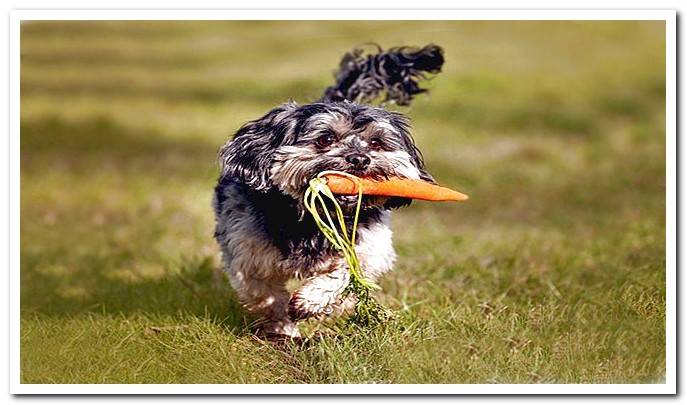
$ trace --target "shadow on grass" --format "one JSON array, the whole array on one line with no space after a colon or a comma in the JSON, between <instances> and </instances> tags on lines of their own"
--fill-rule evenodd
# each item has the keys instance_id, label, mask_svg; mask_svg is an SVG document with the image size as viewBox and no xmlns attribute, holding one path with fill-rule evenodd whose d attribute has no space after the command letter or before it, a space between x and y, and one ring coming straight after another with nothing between
<instances>
[{"instance_id":1,"label":"shadow on grass","mask_svg":"<svg viewBox=\"0 0 687 405\"><path fill-rule=\"evenodd\" d=\"M177 318L187 316L201 317L230 330L235 334L241 335L249 332L250 320L236 298L229 284L212 259L208 257L187 258L166 265L166 274L159 278L137 277L131 273L125 276L113 269L92 261L88 264L72 270L67 274L45 271L35 265L37 257L27 257L22 262L21 296L23 313L52 316L74 316L88 314L138 316L163 321L167 318Z\"/></svg>"}]
</instances>

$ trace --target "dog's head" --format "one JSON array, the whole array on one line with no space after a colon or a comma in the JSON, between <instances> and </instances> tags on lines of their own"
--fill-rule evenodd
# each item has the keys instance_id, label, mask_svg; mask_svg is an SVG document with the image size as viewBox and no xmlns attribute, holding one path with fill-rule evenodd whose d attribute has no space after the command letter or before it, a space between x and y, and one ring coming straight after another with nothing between
<instances>
[{"instance_id":1,"label":"dog's head","mask_svg":"<svg viewBox=\"0 0 687 405\"><path fill-rule=\"evenodd\" d=\"M332 103L315 103L299 106L294 103L288 103L274 109L259 119L246 123L220 151L220 161L222 168L222 176L228 176L258 191L266 191L275 188L297 200L301 199L311 179L326 170L343 171L357 176L380 179L394 177L435 181L425 169L423 159L410 134L408 119L403 115L380 108L345 101ZM409 200L398 198L378 198L364 197L363 206L375 206L396 207L408 204ZM355 201L355 196L339 198L345 207Z\"/></svg>"}]
</instances>

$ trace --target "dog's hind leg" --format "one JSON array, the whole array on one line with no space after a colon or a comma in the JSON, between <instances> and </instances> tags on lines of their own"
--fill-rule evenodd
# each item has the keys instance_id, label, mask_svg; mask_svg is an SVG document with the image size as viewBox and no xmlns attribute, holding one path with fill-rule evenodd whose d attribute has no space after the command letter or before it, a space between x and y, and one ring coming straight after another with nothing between
<instances>
[{"instance_id":1,"label":"dog's hind leg","mask_svg":"<svg viewBox=\"0 0 687 405\"><path fill-rule=\"evenodd\" d=\"M308 278L301 287L294 291L289 302L288 312L290 317L294 321L331 314L342 293L348 284L350 278L350 274L346 266L342 263L341 265L335 267L333 271Z\"/></svg>"}]
</instances>

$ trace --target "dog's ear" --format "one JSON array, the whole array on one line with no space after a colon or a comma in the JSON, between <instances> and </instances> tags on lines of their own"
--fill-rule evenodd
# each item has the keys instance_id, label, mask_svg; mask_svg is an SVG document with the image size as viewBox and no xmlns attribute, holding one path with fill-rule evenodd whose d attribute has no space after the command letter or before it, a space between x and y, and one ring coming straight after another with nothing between
<instances>
[{"instance_id":1,"label":"dog's ear","mask_svg":"<svg viewBox=\"0 0 687 405\"><path fill-rule=\"evenodd\" d=\"M390 122L397 130L403 144L405 151L409 154L411 161L417 169L419 173L420 179L436 185L436 182L431 174L426 170L424 160L421 152L416 145L414 140L410 132L410 123L407 117L401 114L395 112L390 114Z\"/></svg>"},{"instance_id":2,"label":"dog's ear","mask_svg":"<svg viewBox=\"0 0 687 405\"><path fill-rule=\"evenodd\" d=\"M293 128L293 120L289 119L291 112L298 106L294 103L288 103L274 109L259 119L248 122L239 129L232 140L228 141L219 151L219 161L221 168L220 179L230 178L247 185L257 191L267 191L272 185L270 178L270 168L275 150L282 144Z\"/></svg>"},{"instance_id":3,"label":"dog's ear","mask_svg":"<svg viewBox=\"0 0 687 405\"><path fill-rule=\"evenodd\" d=\"M419 149L415 145L412 137L409 132L403 130L401 135L406 144L405 148L410 157L412 162L417 168L420 178L421 179L432 184L437 184L434 178L425 168L423 157ZM384 205L385 208L390 209L395 209L404 207L410 205L412 201L411 199L399 197L393 197L388 199Z\"/></svg>"},{"instance_id":4,"label":"dog's ear","mask_svg":"<svg viewBox=\"0 0 687 405\"><path fill-rule=\"evenodd\" d=\"M436 182L432 175L426 170L423 158L421 153L419 149L413 144L411 149L409 153L414 163L418 169L419 173L421 179L432 184L436 184Z\"/></svg>"}]
</instances>

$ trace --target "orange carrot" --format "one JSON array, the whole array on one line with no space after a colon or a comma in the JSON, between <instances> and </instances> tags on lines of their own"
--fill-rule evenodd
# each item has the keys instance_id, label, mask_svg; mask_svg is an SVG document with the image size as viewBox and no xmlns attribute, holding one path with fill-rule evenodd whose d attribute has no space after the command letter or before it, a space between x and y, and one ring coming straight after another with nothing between
<instances>
[{"instance_id":1,"label":"orange carrot","mask_svg":"<svg viewBox=\"0 0 687 405\"><path fill-rule=\"evenodd\" d=\"M402 197L430 201L460 201L467 200L468 196L456 191L420 180L415 180L395 178L381 181L377 181L361 178L360 183L363 189L363 194L368 195ZM330 190L335 194L350 195L354 195L358 193L357 182L351 178L333 173L325 174Z\"/></svg>"}]
</instances>

